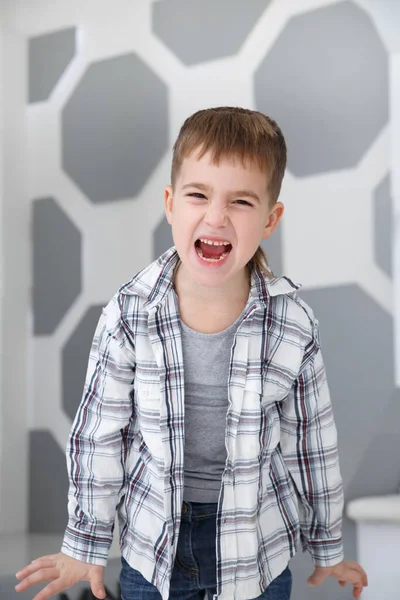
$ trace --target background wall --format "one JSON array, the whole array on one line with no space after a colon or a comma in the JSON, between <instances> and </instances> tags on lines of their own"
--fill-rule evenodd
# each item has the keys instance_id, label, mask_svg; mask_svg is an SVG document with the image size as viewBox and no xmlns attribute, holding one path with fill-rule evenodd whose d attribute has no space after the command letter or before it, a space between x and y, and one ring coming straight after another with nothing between
<instances>
[{"instance_id":1,"label":"background wall","mask_svg":"<svg viewBox=\"0 0 400 600\"><path fill-rule=\"evenodd\" d=\"M1 279L1 361L0 412L3 425L0 438L1 451L0 468L0 532L24 531L27 527L27 505L28 483L27 470L28 450L29 390L27 384L30 372L28 357L31 276L30 261L32 242L30 234L30 203L28 189L26 154L26 128L25 117L26 39L6 27L5 19L1 19L3 28L2 35L2 56L1 65L3 84L0 100L2 107L3 125L0 144L3 150L1 168L3 176L1 190L1 246L0 259L2 268Z\"/></svg>"},{"instance_id":2,"label":"background wall","mask_svg":"<svg viewBox=\"0 0 400 600\"><path fill-rule=\"evenodd\" d=\"M386 4L372 1L282 0L155 0L100 2L17 0L4 2L3 17L6 29L8 97L5 192L3 204L5 294L3 312L3 344L9 349L3 360L2 406L10 426L3 434L3 445L13 451L13 465L3 461L0 530L61 535L66 522L66 480L64 446L81 395L90 343L100 310L118 287L173 243L163 214L162 190L169 181L171 146L184 119L197 109L225 104L255 108L270 114L281 125L289 146L289 166L281 195L287 209L281 228L266 245L273 269L303 284L302 296L314 309L320 321L326 362L338 428L346 498L397 491L400 483L400 393L395 384L393 305L393 212L390 145L392 122L389 106L389 77L393 39L382 25L378 8ZM333 581L316 590L307 589L306 580L312 569L307 555L294 559L295 600L351 598L350 590L341 592ZM346 519L344 530L347 557L356 558L355 527ZM29 453L20 439L29 439Z\"/></svg>"}]
</instances>

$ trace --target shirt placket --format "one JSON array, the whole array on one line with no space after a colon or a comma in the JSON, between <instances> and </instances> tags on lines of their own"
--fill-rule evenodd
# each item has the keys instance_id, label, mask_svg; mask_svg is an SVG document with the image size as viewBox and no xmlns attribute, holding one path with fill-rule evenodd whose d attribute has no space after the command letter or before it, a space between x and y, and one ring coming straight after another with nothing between
<instances>
[{"instance_id":1,"label":"shirt placket","mask_svg":"<svg viewBox=\"0 0 400 600\"><path fill-rule=\"evenodd\" d=\"M155 359L159 368L161 397L160 406L160 434L162 438L164 453L164 501L165 521L167 525L170 568L171 572L173 567L179 534L181 510L183 495L184 441L184 390L182 344L180 331L178 325L171 325L178 322L175 306L171 297L170 302L156 307L149 313L149 333ZM172 336L170 330L174 328Z\"/></svg>"},{"instance_id":2,"label":"shirt placket","mask_svg":"<svg viewBox=\"0 0 400 600\"><path fill-rule=\"evenodd\" d=\"M224 562L230 562L227 558L228 552L232 553L232 537L230 536L229 549L226 540L228 536L224 535L225 531L228 526L225 514L229 511L235 512L235 464L238 459L235 442L240 415L242 410L247 368L247 363L249 352L249 335L252 324L252 318L258 306L252 302L245 310L241 321L236 332L231 352L228 397L229 402L227 413L225 440L227 455L225 469L222 476L221 491L219 499L218 513L223 517L217 520L217 537L216 541L217 551L217 593L214 597L215 599L223 592L221 579ZM234 577L229 584L236 586ZM238 556L237 547L233 555ZM237 546L237 536L235 540Z\"/></svg>"}]
</instances>

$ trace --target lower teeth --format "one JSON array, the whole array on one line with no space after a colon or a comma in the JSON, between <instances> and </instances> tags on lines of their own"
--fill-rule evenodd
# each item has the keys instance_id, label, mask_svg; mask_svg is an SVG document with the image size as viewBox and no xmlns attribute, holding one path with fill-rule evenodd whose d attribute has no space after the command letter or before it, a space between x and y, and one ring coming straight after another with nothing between
<instances>
[{"instance_id":1,"label":"lower teeth","mask_svg":"<svg viewBox=\"0 0 400 600\"><path fill-rule=\"evenodd\" d=\"M196 248L198 254L204 261L209 262L218 262L226 257L229 253L230 252L226 252L222 254L219 258L205 258L201 249L200 248Z\"/></svg>"}]
</instances>

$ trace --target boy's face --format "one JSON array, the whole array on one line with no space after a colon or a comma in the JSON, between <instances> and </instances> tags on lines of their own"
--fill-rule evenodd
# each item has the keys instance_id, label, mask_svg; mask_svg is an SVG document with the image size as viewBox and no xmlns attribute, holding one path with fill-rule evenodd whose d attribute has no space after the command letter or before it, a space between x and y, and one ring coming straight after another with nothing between
<instances>
[{"instance_id":1,"label":"boy's face","mask_svg":"<svg viewBox=\"0 0 400 600\"><path fill-rule=\"evenodd\" d=\"M255 254L261 240L267 238L274 232L283 213L284 207L279 201L272 206L268 195L266 174L255 163L247 162L243 165L240 159L231 158L221 159L218 165L213 163L210 154L205 154L201 159L194 153L183 161L173 189L169 185L165 190L165 207L167 219L171 226L175 245L185 270L194 283L204 286L220 286L234 280L241 281L247 264Z\"/></svg>"}]
</instances>

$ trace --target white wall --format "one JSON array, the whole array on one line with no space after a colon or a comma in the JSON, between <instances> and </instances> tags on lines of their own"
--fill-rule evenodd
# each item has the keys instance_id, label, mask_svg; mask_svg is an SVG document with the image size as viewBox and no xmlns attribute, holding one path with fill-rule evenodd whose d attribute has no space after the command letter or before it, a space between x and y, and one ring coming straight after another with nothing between
<instances>
[{"instance_id":1,"label":"white wall","mask_svg":"<svg viewBox=\"0 0 400 600\"><path fill-rule=\"evenodd\" d=\"M0 533L21 532L26 530L28 471L27 433L28 417L28 364L27 355L30 288L29 229L29 217L26 191L24 187L26 167L24 158L25 138L24 108L25 102L25 39L12 31L8 25L6 12L3 4L2 35L3 59L1 63L0 80L3 84L0 97L3 107L3 125L0 147L1 271L1 317L0 326L2 359L1 364L0 408L2 425L0 447Z\"/></svg>"},{"instance_id":2,"label":"white wall","mask_svg":"<svg viewBox=\"0 0 400 600\"><path fill-rule=\"evenodd\" d=\"M395 287L394 292L395 319L396 337L396 370L397 384L400 388L400 36L397 37L399 46L397 53L393 54L391 68L391 104L393 128L391 158L392 156L392 189L394 209L394 225L395 235L394 258Z\"/></svg>"}]
</instances>

